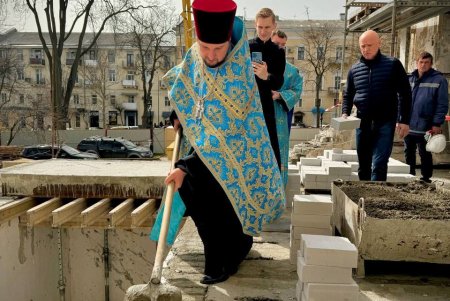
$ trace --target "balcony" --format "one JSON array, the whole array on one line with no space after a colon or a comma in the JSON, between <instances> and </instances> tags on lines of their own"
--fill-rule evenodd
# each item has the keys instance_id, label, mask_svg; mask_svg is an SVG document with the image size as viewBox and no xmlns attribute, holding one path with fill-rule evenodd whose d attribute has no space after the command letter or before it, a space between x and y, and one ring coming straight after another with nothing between
<instances>
[{"instance_id":1,"label":"balcony","mask_svg":"<svg viewBox=\"0 0 450 301\"><path fill-rule=\"evenodd\" d=\"M44 78L40 78L42 79L39 79L31 81L31 84L34 86L38 86L45 85L46 82Z\"/></svg>"},{"instance_id":2,"label":"balcony","mask_svg":"<svg viewBox=\"0 0 450 301\"><path fill-rule=\"evenodd\" d=\"M45 65L45 59L41 58L30 58L29 64L32 65Z\"/></svg>"},{"instance_id":3,"label":"balcony","mask_svg":"<svg viewBox=\"0 0 450 301\"><path fill-rule=\"evenodd\" d=\"M124 60L122 62L122 66L123 68L132 69L136 69L136 65L135 62L131 62Z\"/></svg>"},{"instance_id":4,"label":"balcony","mask_svg":"<svg viewBox=\"0 0 450 301\"><path fill-rule=\"evenodd\" d=\"M85 66L92 67L97 67L98 63L98 61L96 60L84 60Z\"/></svg>"},{"instance_id":5,"label":"balcony","mask_svg":"<svg viewBox=\"0 0 450 301\"><path fill-rule=\"evenodd\" d=\"M67 58L66 61L66 65L70 66L73 65L73 64L75 60L74 58ZM82 60L79 60L79 65L82 65Z\"/></svg>"},{"instance_id":6,"label":"balcony","mask_svg":"<svg viewBox=\"0 0 450 301\"><path fill-rule=\"evenodd\" d=\"M126 103L122 103L122 109L124 109L126 111L137 111L137 105L136 103L124 102Z\"/></svg>"},{"instance_id":7,"label":"balcony","mask_svg":"<svg viewBox=\"0 0 450 301\"><path fill-rule=\"evenodd\" d=\"M122 83L123 87L126 88L137 88L137 84L135 80L123 80Z\"/></svg>"}]
</instances>

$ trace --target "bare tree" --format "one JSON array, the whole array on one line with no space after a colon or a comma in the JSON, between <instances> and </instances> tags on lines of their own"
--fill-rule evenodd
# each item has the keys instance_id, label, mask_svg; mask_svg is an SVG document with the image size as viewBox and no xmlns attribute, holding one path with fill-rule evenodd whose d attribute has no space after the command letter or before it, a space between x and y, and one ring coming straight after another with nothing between
<instances>
[{"instance_id":1,"label":"bare tree","mask_svg":"<svg viewBox=\"0 0 450 301\"><path fill-rule=\"evenodd\" d=\"M0 121L0 130L8 127L8 123L5 123L5 116L7 116L9 111L8 106L12 101L12 97L16 91L15 88L17 81L18 72L20 68L19 63L14 52L9 48L0 48L0 112L2 112L2 117L3 117Z\"/></svg>"},{"instance_id":2,"label":"bare tree","mask_svg":"<svg viewBox=\"0 0 450 301\"><path fill-rule=\"evenodd\" d=\"M153 103L151 93L155 77L158 69L166 71L172 66L167 51L170 45L172 45L175 38L175 33L174 28L179 18L173 13L175 9L165 4L148 10L131 13L122 16L116 19L115 29L118 34L119 44L124 44L137 48L138 52L136 63L136 72L142 81L144 109L141 117L143 126L150 129L151 140L153 140L153 131L152 108Z\"/></svg>"},{"instance_id":3,"label":"bare tree","mask_svg":"<svg viewBox=\"0 0 450 301\"><path fill-rule=\"evenodd\" d=\"M151 5L141 5L139 0L87 0L83 1L73 0L58 1L48 0L16 0L16 6L22 5L22 10L31 12L37 25L38 34L49 64L51 83L51 96L54 120L53 127L59 129L64 129L67 120L69 103L74 86L80 60L96 43L108 22L113 18L121 14L151 7ZM74 28L81 25L82 28L77 37L76 51L73 64L72 64L67 82L63 83L62 58L64 44L73 34ZM87 38L88 24L92 26L93 33L88 40ZM41 17L39 9L43 8L46 17ZM47 26L47 31L43 28ZM75 17L70 18L71 14Z\"/></svg>"},{"instance_id":4,"label":"bare tree","mask_svg":"<svg viewBox=\"0 0 450 301\"><path fill-rule=\"evenodd\" d=\"M322 80L327 72L340 69L340 62L336 57L335 52L337 44L337 37L343 33L339 25L340 25L325 21L308 20L307 28L298 33L304 45L304 60L309 64L309 70L303 70L307 78L305 82L311 81L315 88L315 95L316 121L317 127L319 127L321 115L320 108L321 104L320 93L322 89Z\"/></svg>"}]
</instances>

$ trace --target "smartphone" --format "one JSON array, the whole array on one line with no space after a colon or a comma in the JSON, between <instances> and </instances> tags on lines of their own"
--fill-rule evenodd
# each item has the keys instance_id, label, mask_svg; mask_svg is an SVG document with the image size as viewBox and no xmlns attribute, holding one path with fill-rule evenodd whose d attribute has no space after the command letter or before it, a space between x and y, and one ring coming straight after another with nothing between
<instances>
[{"instance_id":1,"label":"smartphone","mask_svg":"<svg viewBox=\"0 0 450 301\"><path fill-rule=\"evenodd\" d=\"M262 52L252 52L251 54L252 62L256 62L257 63L262 64L263 60L262 59Z\"/></svg>"}]
</instances>

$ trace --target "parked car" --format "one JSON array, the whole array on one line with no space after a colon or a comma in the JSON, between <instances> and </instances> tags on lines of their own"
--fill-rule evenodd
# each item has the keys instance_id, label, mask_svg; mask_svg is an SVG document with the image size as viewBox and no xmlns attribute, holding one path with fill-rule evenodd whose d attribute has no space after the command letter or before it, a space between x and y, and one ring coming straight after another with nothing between
<instances>
[{"instance_id":1,"label":"parked car","mask_svg":"<svg viewBox=\"0 0 450 301\"><path fill-rule=\"evenodd\" d=\"M62 145L60 146L54 146L54 153L56 158L71 159L99 159L98 155L90 153L83 153L74 148L67 145ZM26 146L23 150L21 156L25 158L37 160L44 159L52 159L52 146L44 144L45 145L38 145Z\"/></svg>"},{"instance_id":2,"label":"parked car","mask_svg":"<svg viewBox=\"0 0 450 301\"><path fill-rule=\"evenodd\" d=\"M102 137L96 136L84 139L78 144L77 149L82 152L92 153L96 154L101 158L151 158L153 154L149 147L143 147L137 146L133 143L125 139L121 138Z\"/></svg>"}]
</instances>

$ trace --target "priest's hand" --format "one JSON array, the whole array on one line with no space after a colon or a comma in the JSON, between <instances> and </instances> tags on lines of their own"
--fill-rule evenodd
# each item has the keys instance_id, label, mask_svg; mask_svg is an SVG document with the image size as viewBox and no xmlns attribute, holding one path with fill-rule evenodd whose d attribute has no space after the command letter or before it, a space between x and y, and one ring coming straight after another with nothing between
<instances>
[{"instance_id":1,"label":"priest's hand","mask_svg":"<svg viewBox=\"0 0 450 301\"><path fill-rule=\"evenodd\" d=\"M180 129L181 125L179 119L174 119L173 121L173 125L175 132L178 130L179 127Z\"/></svg>"},{"instance_id":2,"label":"priest's hand","mask_svg":"<svg viewBox=\"0 0 450 301\"><path fill-rule=\"evenodd\" d=\"M176 169L171 170L166 178L164 182L167 186L168 185L173 181L175 185L174 186L174 191L177 191L181 186L183 182L184 178L186 174L184 171L179 168L174 168Z\"/></svg>"},{"instance_id":3,"label":"priest's hand","mask_svg":"<svg viewBox=\"0 0 450 301\"><path fill-rule=\"evenodd\" d=\"M259 78L263 80L267 80L269 78L269 74L267 69L267 65L264 61L260 64L261 63L252 62L255 75Z\"/></svg>"}]
</instances>

